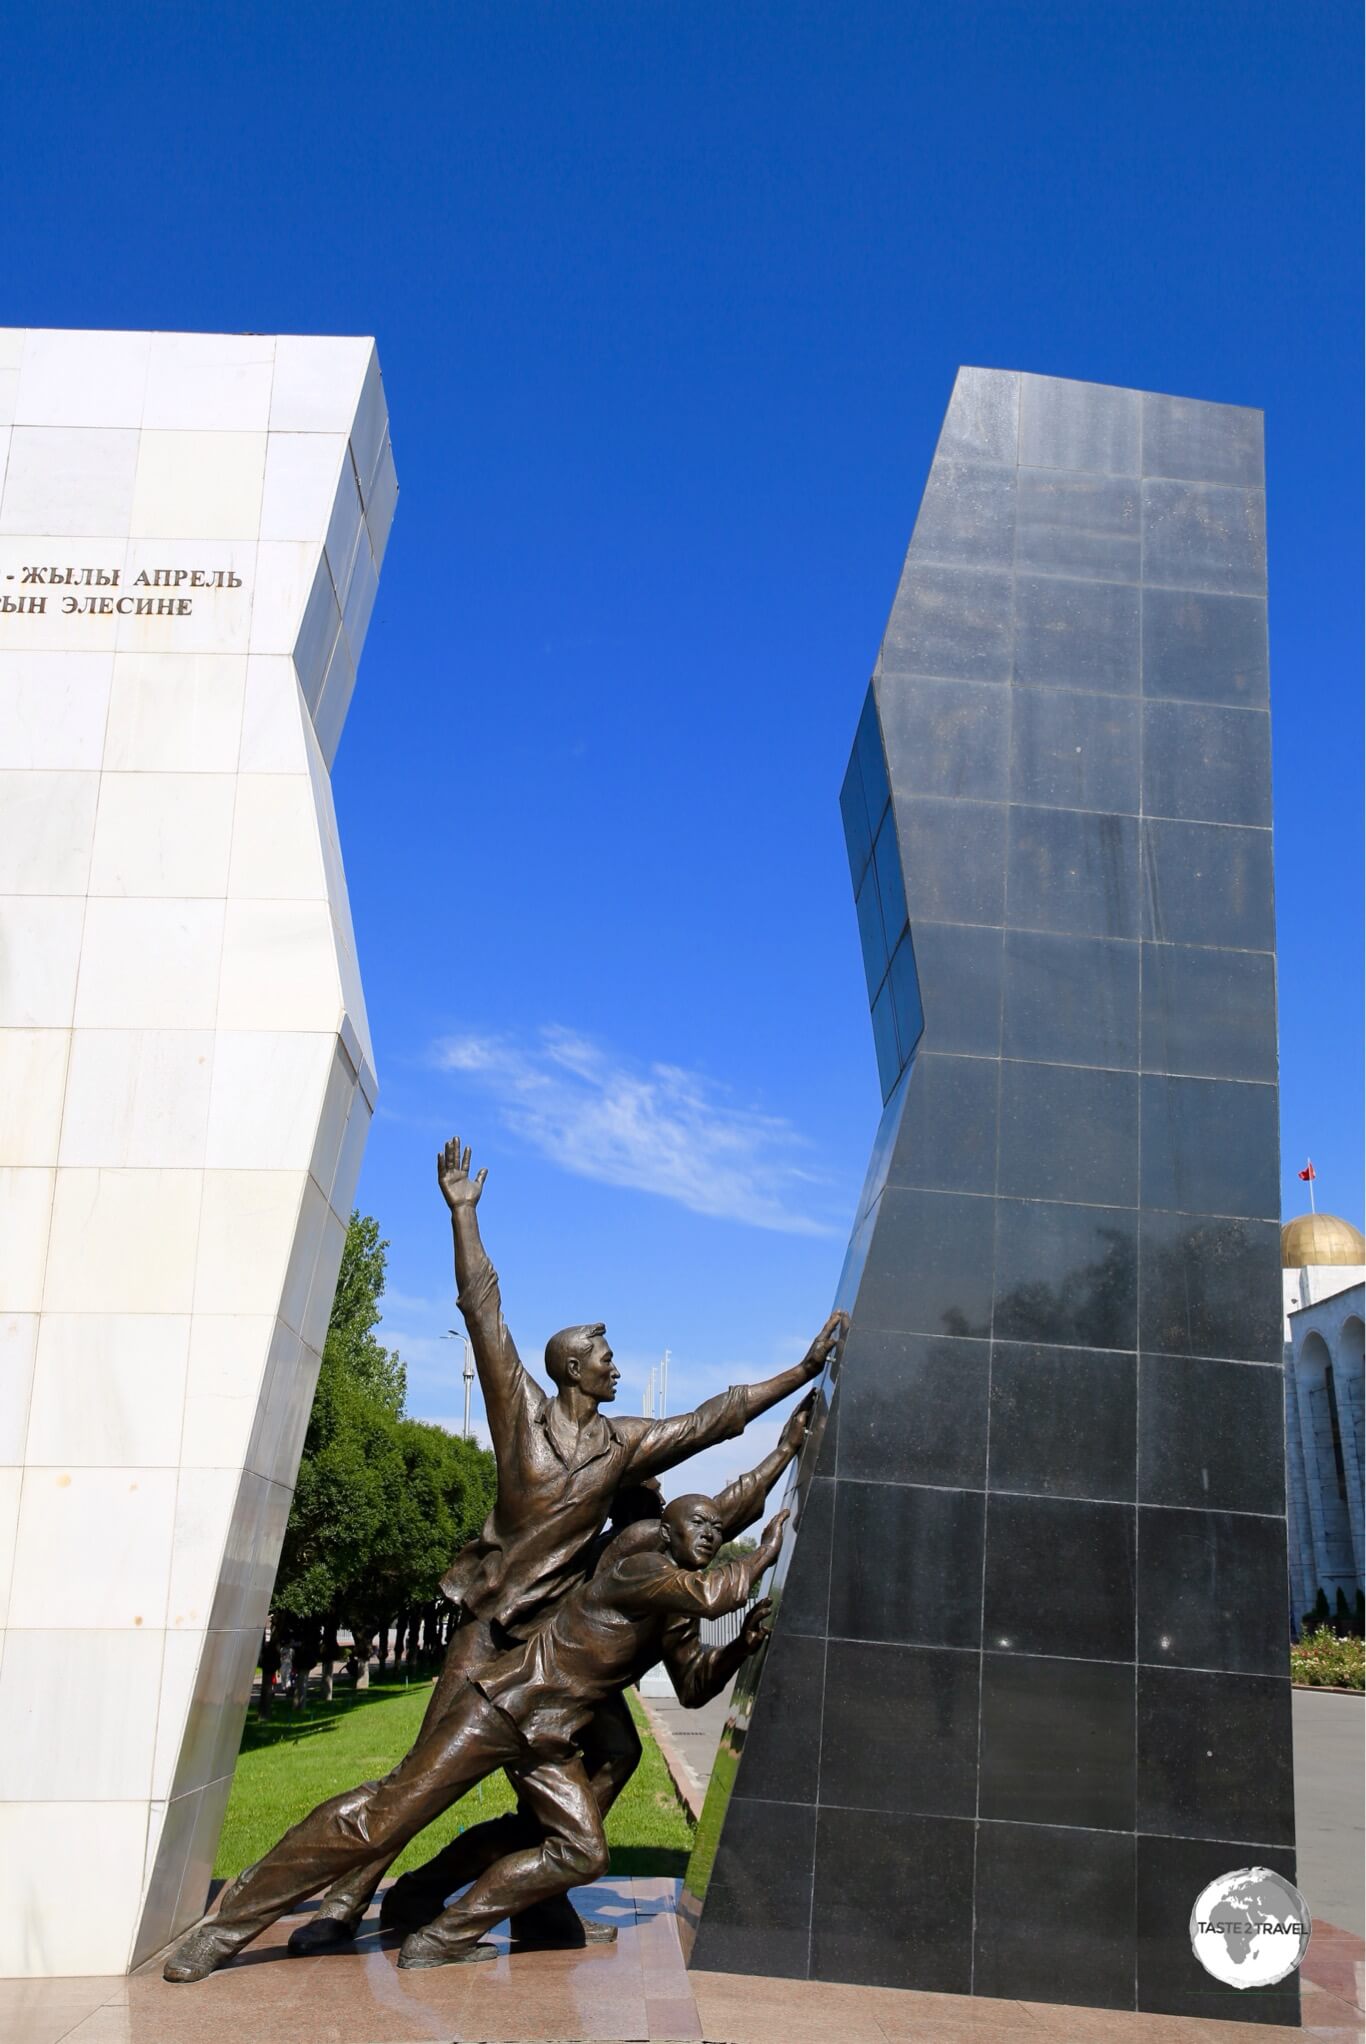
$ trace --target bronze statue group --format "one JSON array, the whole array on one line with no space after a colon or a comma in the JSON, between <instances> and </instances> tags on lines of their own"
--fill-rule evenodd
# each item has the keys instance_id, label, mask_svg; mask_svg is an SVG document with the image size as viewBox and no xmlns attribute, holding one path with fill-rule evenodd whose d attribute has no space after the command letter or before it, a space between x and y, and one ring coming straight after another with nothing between
<instances>
[{"instance_id":1,"label":"bronze statue group","mask_svg":"<svg viewBox=\"0 0 1366 2044\"><path fill-rule=\"evenodd\" d=\"M785 1512L769 1522L756 1549L741 1558L717 1563L718 1549L758 1517L765 1494L803 1445L808 1407L794 1409L772 1454L714 1498L689 1494L664 1505L656 1477L703 1448L741 1434L748 1422L821 1374L843 1335L843 1316L832 1316L800 1364L760 1384L734 1387L678 1418L604 1418L619 1378L602 1324L570 1327L551 1337L544 1353L550 1396L523 1366L502 1315L498 1278L481 1241L476 1212L485 1180L456 1139L438 1157L438 1178L452 1217L458 1301L471 1338L497 1464L497 1502L480 1535L460 1552L441 1585L459 1620L415 1743L391 1774L322 1803L223 1891L217 1910L182 1938L163 1969L169 1982L201 1980L302 1900L326 1887L321 1905L290 1937L290 1952L311 1953L351 1942L390 1863L417 1833L490 1773L505 1768L517 1795L517 1811L462 1833L434 1859L385 1890L380 1927L405 1933L398 1965L418 1969L494 1956L482 1934L509 1917L514 1948L581 1945L616 1933L578 1917L568 1891L607 1872L604 1816L636 1768L642 1749L623 1692L662 1658L682 1703L696 1708L718 1694L765 1633L767 1602L753 1606L737 1639L717 1649L702 1646L698 1621L742 1608L778 1552Z\"/></svg>"}]
</instances>

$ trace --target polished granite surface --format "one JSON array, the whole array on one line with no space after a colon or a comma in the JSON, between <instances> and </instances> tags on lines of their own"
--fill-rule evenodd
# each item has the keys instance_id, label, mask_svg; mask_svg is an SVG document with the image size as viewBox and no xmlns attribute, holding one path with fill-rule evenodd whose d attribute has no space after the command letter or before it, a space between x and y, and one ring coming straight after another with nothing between
<instances>
[{"instance_id":1,"label":"polished granite surface","mask_svg":"<svg viewBox=\"0 0 1366 2044\"><path fill-rule=\"evenodd\" d=\"M1204 1980L1188 1951L1190 1907L1213 1876L1255 1863L1295 1878L1284 1490L1270 757L1260 414L1234 407L995 370L959 371L839 795L883 1111L836 1301L852 1324L797 1476L770 1646L742 1670L684 1888L689 1963L708 1971L1293 2024L1294 1980L1261 2001Z\"/></svg>"},{"instance_id":2,"label":"polished granite surface","mask_svg":"<svg viewBox=\"0 0 1366 2044\"><path fill-rule=\"evenodd\" d=\"M289 1960L282 1948L295 1919L287 1917L230 1967L194 1987L168 1987L153 1962L129 1978L0 1980L0 2044L421 2044L497 2044L752 2044L888 2044L921 2039L923 2044L1232 2044L1247 2033L1242 2024L1049 2005L1027 1999L976 1997L685 1971L677 1938L672 1880L608 1880L576 1897L589 1913L619 1925L618 1944L575 1953L507 1956L505 1935L494 1963L415 1974L396 1971L397 1941L365 1933L350 1955ZM1316 2044L1358 2044L1362 2034L1362 1941L1319 1925L1305 1965L1304 2029L1263 2029L1262 2036L1313 2039Z\"/></svg>"}]
</instances>

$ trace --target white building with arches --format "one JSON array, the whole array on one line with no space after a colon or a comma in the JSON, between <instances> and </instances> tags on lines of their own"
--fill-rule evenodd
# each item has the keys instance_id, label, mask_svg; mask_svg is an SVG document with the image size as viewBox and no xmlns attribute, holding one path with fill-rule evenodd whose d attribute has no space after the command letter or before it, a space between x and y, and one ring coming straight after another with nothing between
<instances>
[{"instance_id":1,"label":"white building with arches","mask_svg":"<svg viewBox=\"0 0 1366 2044\"><path fill-rule=\"evenodd\" d=\"M1363 1586L1363 1340L1366 1323L1366 1244L1359 1230L1334 1215L1310 1214L1288 1223L1281 1232L1285 1323L1286 1457L1291 1621L1296 1628L1322 1588L1331 1607L1342 1589L1351 1608Z\"/></svg>"}]
</instances>

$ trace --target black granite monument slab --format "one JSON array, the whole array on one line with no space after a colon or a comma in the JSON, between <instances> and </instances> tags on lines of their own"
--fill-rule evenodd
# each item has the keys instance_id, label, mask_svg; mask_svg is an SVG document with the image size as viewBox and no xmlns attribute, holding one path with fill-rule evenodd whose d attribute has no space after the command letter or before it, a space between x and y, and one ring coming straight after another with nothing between
<instances>
[{"instance_id":1,"label":"black granite monument slab","mask_svg":"<svg viewBox=\"0 0 1366 2044\"><path fill-rule=\"evenodd\" d=\"M742 1675L684 1889L691 1963L707 1969L1296 2023L1296 1982L1240 1993L1209 1978L1192 1958L1187 1920L1205 1882L1247 1864L1294 1870L1283 1469L1274 952L1261 414L1246 409L1015 373L959 372L840 793L884 1109L836 1303L853 1315L845 1352L798 1474L771 1644Z\"/></svg>"}]
</instances>

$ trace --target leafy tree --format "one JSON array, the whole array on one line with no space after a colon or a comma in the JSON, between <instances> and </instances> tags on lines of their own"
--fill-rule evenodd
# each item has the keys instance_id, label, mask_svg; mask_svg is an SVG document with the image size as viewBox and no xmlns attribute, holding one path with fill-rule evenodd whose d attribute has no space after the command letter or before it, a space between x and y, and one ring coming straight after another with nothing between
<instances>
[{"instance_id":1,"label":"leafy tree","mask_svg":"<svg viewBox=\"0 0 1366 2044\"><path fill-rule=\"evenodd\" d=\"M373 1218L354 1212L351 1217L274 1593L277 1627L308 1643L303 1650L330 1663L329 1643L343 1624L360 1640L417 1611L435 1621L441 1578L455 1553L478 1529L491 1507L496 1480L492 1455L439 1427L405 1417L406 1373L402 1360L376 1337L388 1249ZM416 1633L416 1620L409 1620L410 1644Z\"/></svg>"}]
</instances>

